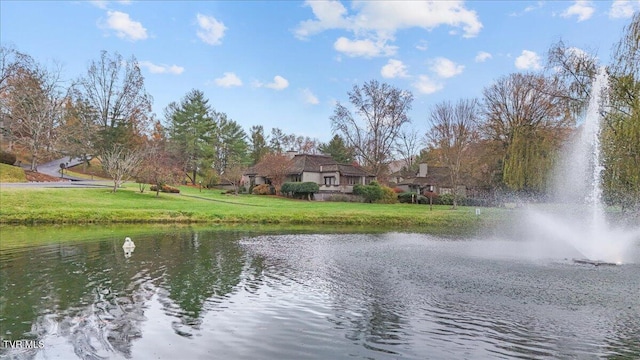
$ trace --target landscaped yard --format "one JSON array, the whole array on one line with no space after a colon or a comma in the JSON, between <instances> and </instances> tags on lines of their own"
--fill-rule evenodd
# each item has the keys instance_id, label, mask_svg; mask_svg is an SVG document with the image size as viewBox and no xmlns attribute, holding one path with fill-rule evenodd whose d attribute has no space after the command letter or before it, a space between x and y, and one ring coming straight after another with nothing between
<instances>
[{"instance_id":1,"label":"landscaped yard","mask_svg":"<svg viewBox=\"0 0 640 360\"><path fill-rule=\"evenodd\" d=\"M114 194L108 189L63 189L41 188L36 189L6 188L0 189L0 223L7 224L102 223L203 223L248 224L325 224L391 226L429 226L459 228L475 228L482 223L494 221L500 209L485 209L481 217L476 217L474 208L461 208L452 211L449 206L434 206L431 212L428 205L398 204L377 204L307 201L270 196L246 195L223 195L220 190L205 190L189 187L181 187L181 194L161 194L157 198L154 192L139 193L136 183L128 183Z\"/></svg>"}]
</instances>

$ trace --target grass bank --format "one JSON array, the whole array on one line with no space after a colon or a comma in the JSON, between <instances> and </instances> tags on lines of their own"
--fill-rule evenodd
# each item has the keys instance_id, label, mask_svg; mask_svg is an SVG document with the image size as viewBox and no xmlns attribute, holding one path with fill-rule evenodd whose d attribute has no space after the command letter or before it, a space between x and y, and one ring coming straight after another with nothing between
<instances>
[{"instance_id":1,"label":"grass bank","mask_svg":"<svg viewBox=\"0 0 640 360\"><path fill-rule=\"evenodd\" d=\"M23 182L27 182L26 176L24 171L21 167L0 163L0 182L6 183Z\"/></svg>"},{"instance_id":2,"label":"grass bank","mask_svg":"<svg viewBox=\"0 0 640 360\"><path fill-rule=\"evenodd\" d=\"M484 209L480 217L476 217L474 208L461 208L452 211L449 206L434 206L432 212L426 205L398 204L376 204L306 201L267 196L247 195L224 195L219 191L199 191L193 188L181 187L182 194L161 194L157 197L151 192L139 193L136 184L129 184L115 194L104 188L97 189L7 188L0 189L0 223L16 225L57 224L173 223L192 224L285 224L383 226L430 226L457 231L476 228L480 225L492 222L499 216L499 209Z\"/></svg>"}]
</instances>

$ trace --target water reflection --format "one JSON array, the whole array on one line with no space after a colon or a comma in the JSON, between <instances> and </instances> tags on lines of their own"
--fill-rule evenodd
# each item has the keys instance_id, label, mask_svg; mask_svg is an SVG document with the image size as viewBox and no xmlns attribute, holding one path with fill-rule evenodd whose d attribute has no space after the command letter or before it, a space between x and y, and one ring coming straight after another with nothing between
<instances>
[{"instance_id":1,"label":"water reflection","mask_svg":"<svg viewBox=\"0 0 640 360\"><path fill-rule=\"evenodd\" d=\"M50 244L33 248L3 250L0 254L0 337L8 340L29 339L45 341L45 349L0 349L0 354L16 358L76 357L82 359L128 358L201 358L215 354L224 358L424 358L537 358L640 357L640 311L638 265L605 268L585 267L559 260L543 261L475 256L467 251L480 241L445 241L413 234L347 235L279 235L257 236L228 231L179 231L136 237L136 251L121 248L122 240Z\"/></svg>"}]
</instances>

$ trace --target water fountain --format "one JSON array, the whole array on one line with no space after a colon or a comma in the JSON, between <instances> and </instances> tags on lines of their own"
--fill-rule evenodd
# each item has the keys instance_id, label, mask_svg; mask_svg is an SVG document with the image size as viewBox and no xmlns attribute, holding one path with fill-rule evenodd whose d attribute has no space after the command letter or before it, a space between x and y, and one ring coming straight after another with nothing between
<instances>
[{"instance_id":1,"label":"water fountain","mask_svg":"<svg viewBox=\"0 0 640 360\"><path fill-rule=\"evenodd\" d=\"M526 216L532 231L536 237L548 240L565 242L580 254L574 262L597 265L614 265L629 261L632 257L628 256L636 239L640 238L640 229L624 229L620 223L615 226L608 222L602 198L601 174L604 169L601 163L600 146L601 107L604 102L602 96L608 88L608 78L606 72L603 68L595 78L590 99L579 135L569 146L557 169L553 194L558 203L543 210L537 209L528 209Z\"/></svg>"}]
</instances>

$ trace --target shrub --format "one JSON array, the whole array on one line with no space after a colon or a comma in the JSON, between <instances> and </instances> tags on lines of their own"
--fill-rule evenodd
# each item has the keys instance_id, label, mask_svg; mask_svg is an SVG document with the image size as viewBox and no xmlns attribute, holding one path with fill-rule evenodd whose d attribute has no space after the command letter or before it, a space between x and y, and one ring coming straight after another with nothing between
<instances>
[{"instance_id":1,"label":"shrub","mask_svg":"<svg viewBox=\"0 0 640 360\"><path fill-rule=\"evenodd\" d=\"M219 184L220 179L217 173L212 169L206 169L200 173L202 181L202 186L209 189L214 187Z\"/></svg>"},{"instance_id":2,"label":"shrub","mask_svg":"<svg viewBox=\"0 0 640 360\"><path fill-rule=\"evenodd\" d=\"M177 188L164 184L166 185L161 185L160 190L160 192L171 193L180 193L180 190ZM156 191L158 190L158 186L157 185L153 185L150 187L150 191Z\"/></svg>"},{"instance_id":3,"label":"shrub","mask_svg":"<svg viewBox=\"0 0 640 360\"><path fill-rule=\"evenodd\" d=\"M314 182L288 182L283 184L280 191L286 196L291 196L297 198L306 198L310 200L313 196L313 195L319 191L319 185Z\"/></svg>"},{"instance_id":4,"label":"shrub","mask_svg":"<svg viewBox=\"0 0 640 360\"><path fill-rule=\"evenodd\" d=\"M394 187L393 190L396 194L400 194L406 191L404 191L404 190L398 187Z\"/></svg>"},{"instance_id":5,"label":"shrub","mask_svg":"<svg viewBox=\"0 0 640 360\"><path fill-rule=\"evenodd\" d=\"M429 204L429 198L425 196L410 192L404 192L398 195L398 201L402 203L414 203L417 201L418 204Z\"/></svg>"},{"instance_id":6,"label":"shrub","mask_svg":"<svg viewBox=\"0 0 640 360\"><path fill-rule=\"evenodd\" d=\"M434 196L434 204L447 205L453 205L453 201L454 197L453 194L440 194L436 199Z\"/></svg>"},{"instance_id":7,"label":"shrub","mask_svg":"<svg viewBox=\"0 0 640 360\"><path fill-rule=\"evenodd\" d=\"M348 202L352 201L350 197L346 195L341 194L337 194L335 195L331 195L325 198L325 201L336 202Z\"/></svg>"},{"instance_id":8,"label":"shrub","mask_svg":"<svg viewBox=\"0 0 640 360\"><path fill-rule=\"evenodd\" d=\"M15 164L17 159L15 154L5 151L0 151L0 163L8 164L9 165L13 165Z\"/></svg>"},{"instance_id":9,"label":"shrub","mask_svg":"<svg viewBox=\"0 0 640 360\"><path fill-rule=\"evenodd\" d=\"M371 203L379 200L383 198L384 191L380 185L376 181L372 181L369 185L364 185L358 184L354 185L353 190L353 194L362 196L365 202Z\"/></svg>"},{"instance_id":10,"label":"shrub","mask_svg":"<svg viewBox=\"0 0 640 360\"><path fill-rule=\"evenodd\" d=\"M274 194L274 190L272 186L267 184L261 184L253 187L252 192L255 195L270 195Z\"/></svg>"},{"instance_id":11,"label":"shrub","mask_svg":"<svg viewBox=\"0 0 640 360\"><path fill-rule=\"evenodd\" d=\"M386 186L381 186L382 192L382 197L378 200L375 202L387 204L392 204L397 203L398 199L398 196L396 192L391 188Z\"/></svg>"}]
</instances>

